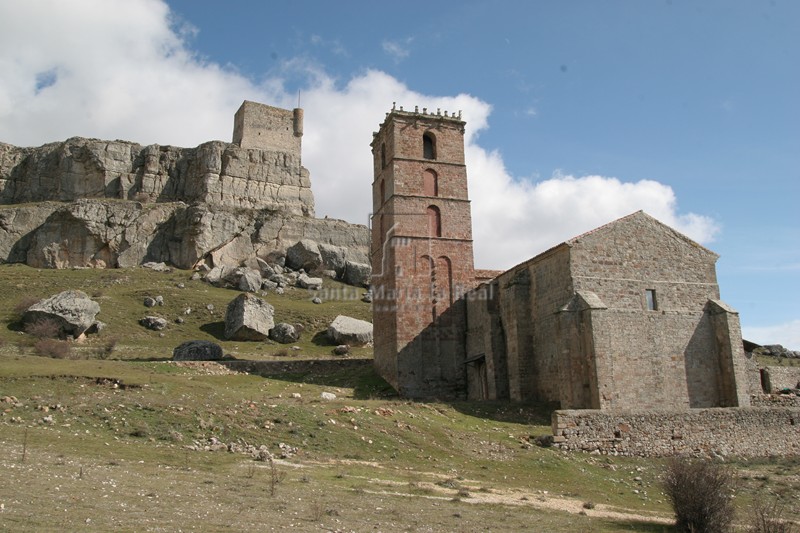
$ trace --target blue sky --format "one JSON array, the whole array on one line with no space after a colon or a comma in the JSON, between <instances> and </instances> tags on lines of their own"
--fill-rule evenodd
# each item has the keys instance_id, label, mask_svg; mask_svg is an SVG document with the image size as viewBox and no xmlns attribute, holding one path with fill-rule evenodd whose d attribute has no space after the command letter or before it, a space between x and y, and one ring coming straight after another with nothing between
<instances>
[{"instance_id":1,"label":"blue sky","mask_svg":"<svg viewBox=\"0 0 800 533\"><path fill-rule=\"evenodd\" d=\"M385 2L149 0L14 0L0 3L0 141L21 145L38 145L76 135L188 146L212 139L230 140L233 113L244 98L291 108L299 101L306 110L304 165L310 169L318 213L363 223L368 219L371 170L369 139L393 104L465 111L477 267L506 268L568 238L641 208L720 254L718 274L723 299L740 312L745 338L800 348L800 220L796 207L800 198L800 2L784 0L656 1Z\"/></svg>"}]
</instances>

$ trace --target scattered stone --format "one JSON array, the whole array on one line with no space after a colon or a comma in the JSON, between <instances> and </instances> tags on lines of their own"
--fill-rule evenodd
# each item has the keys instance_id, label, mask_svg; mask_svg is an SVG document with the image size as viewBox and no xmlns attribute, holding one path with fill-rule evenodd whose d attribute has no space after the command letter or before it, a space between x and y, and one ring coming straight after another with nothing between
<instances>
[{"instance_id":1,"label":"scattered stone","mask_svg":"<svg viewBox=\"0 0 800 533\"><path fill-rule=\"evenodd\" d=\"M270 330L274 328L274 308L264 300L248 293L242 293L228 304L225 316L225 338L230 340L249 341L262 341L268 338Z\"/></svg>"},{"instance_id":2,"label":"scattered stone","mask_svg":"<svg viewBox=\"0 0 800 533\"><path fill-rule=\"evenodd\" d=\"M315 304L322 304L322 299L319 297L316 296L312 298L311 302Z\"/></svg>"},{"instance_id":3,"label":"scattered stone","mask_svg":"<svg viewBox=\"0 0 800 533\"><path fill-rule=\"evenodd\" d=\"M26 325L45 320L54 322L58 326L60 337L70 336L77 338L89 330L96 322L95 317L100 311L100 306L85 293L78 290L67 290L38 302L29 307L24 313L22 323Z\"/></svg>"},{"instance_id":4,"label":"scattered stone","mask_svg":"<svg viewBox=\"0 0 800 533\"><path fill-rule=\"evenodd\" d=\"M163 306L164 304L164 300L163 296L159 295L157 296L156 296L154 300L157 306Z\"/></svg>"},{"instance_id":5,"label":"scattered stone","mask_svg":"<svg viewBox=\"0 0 800 533\"><path fill-rule=\"evenodd\" d=\"M163 262L147 262L142 264L142 268L147 268L157 272L171 272L172 269Z\"/></svg>"},{"instance_id":6,"label":"scattered stone","mask_svg":"<svg viewBox=\"0 0 800 533\"><path fill-rule=\"evenodd\" d=\"M340 356L344 356L349 355L350 351L350 346L346 344L336 346L333 350L333 354Z\"/></svg>"},{"instance_id":7,"label":"scattered stone","mask_svg":"<svg viewBox=\"0 0 800 533\"><path fill-rule=\"evenodd\" d=\"M310 290L319 290L323 287L323 282L322 278L316 277L310 277L303 273L298 276L296 283L298 287Z\"/></svg>"},{"instance_id":8,"label":"scattered stone","mask_svg":"<svg viewBox=\"0 0 800 533\"><path fill-rule=\"evenodd\" d=\"M282 287L277 287L274 291L275 294L279 295L283 295L285 291L284 290Z\"/></svg>"},{"instance_id":9,"label":"scattered stone","mask_svg":"<svg viewBox=\"0 0 800 533\"><path fill-rule=\"evenodd\" d=\"M369 322L342 315L338 315L330 325L327 331L329 338L334 342L338 344L347 344L353 346L358 346L370 343L373 339L373 325Z\"/></svg>"},{"instance_id":10,"label":"scattered stone","mask_svg":"<svg viewBox=\"0 0 800 533\"><path fill-rule=\"evenodd\" d=\"M334 400L336 399L336 395L332 393L328 392L322 392L321 395L320 395L322 399L327 401Z\"/></svg>"},{"instance_id":11,"label":"scattered stone","mask_svg":"<svg viewBox=\"0 0 800 533\"><path fill-rule=\"evenodd\" d=\"M187 341L174 348L172 360L177 361L211 361L223 359L223 350L219 345L213 342L205 340L194 340Z\"/></svg>"},{"instance_id":12,"label":"scattered stone","mask_svg":"<svg viewBox=\"0 0 800 533\"><path fill-rule=\"evenodd\" d=\"M297 399L301 399L302 397L300 393L292 393L291 396L292 398Z\"/></svg>"},{"instance_id":13,"label":"scattered stone","mask_svg":"<svg viewBox=\"0 0 800 533\"><path fill-rule=\"evenodd\" d=\"M373 298L372 297L372 291L368 291L362 295L361 301L367 303L372 303Z\"/></svg>"},{"instance_id":14,"label":"scattered stone","mask_svg":"<svg viewBox=\"0 0 800 533\"><path fill-rule=\"evenodd\" d=\"M144 327L151 330L156 331L160 331L166 328L167 324L167 320L163 318L154 316L145 316L144 318L140 319L139 323Z\"/></svg>"},{"instance_id":15,"label":"scattered stone","mask_svg":"<svg viewBox=\"0 0 800 533\"><path fill-rule=\"evenodd\" d=\"M300 334L292 324L284 323L278 323L269 331L269 338L281 344L290 344L299 340Z\"/></svg>"},{"instance_id":16,"label":"scattered stone","mask_svg":"<svg viewBox=\"0 0 800 533\"><path fill-rule=\"evenodd\" d=\"M144 306L150 308L156 306L156 302L154 298L149 297L145 297L143 302Z\"/></svg>"},{"instance_id":17,"label":"scattered stone","mask_svg":"<svg viewBox=\"0 0 800 533\"><path fill-rule=\"evenodd\" d=\"M180 317L175 318L175 323L179 324L183 324L185 322L184 318L179 316Z\"/></svg>"}]
</instances>

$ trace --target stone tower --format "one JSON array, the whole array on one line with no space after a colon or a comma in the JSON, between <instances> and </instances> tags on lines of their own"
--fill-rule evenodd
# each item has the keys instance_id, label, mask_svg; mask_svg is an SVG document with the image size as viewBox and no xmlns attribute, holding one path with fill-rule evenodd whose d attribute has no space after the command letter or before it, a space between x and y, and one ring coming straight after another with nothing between
<instances>
[{"instance_id":1,"label":"stone tower","mask_svg":"<svg viewBox=\"0 0 800 533\"><path fill-rule=\"evenodd\" d=\"M377 371L403 396L415 398L462 396L466 390L465 349L466 322L464 294L475 285L470 206L467 191L467 178L464 154L464 123L459 116L417 110L408 113L401 108L389 112L372 142L374 169L371 258L373 277L374 358Z\"/></svg>"},{"instance_id":2,"label":"stone tower","mask_svg":"<svg viewBox=\"0 0 800 533\"><path fill-rule=\"evenodd\" d=\"M303 133L303 109L297 108L290 111L255 102L245 100L235 114L234 119L233 143L245 148L255 148L265 150L285 152L301 159L301 141Z\"/></svg>"}]
</instances>

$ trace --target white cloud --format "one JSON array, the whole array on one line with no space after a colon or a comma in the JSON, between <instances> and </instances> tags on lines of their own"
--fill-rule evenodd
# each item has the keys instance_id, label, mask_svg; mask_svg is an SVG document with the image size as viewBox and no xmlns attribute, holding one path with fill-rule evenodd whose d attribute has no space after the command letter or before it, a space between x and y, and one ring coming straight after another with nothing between
<instances>
[{"instance_id":1,"label":"white cloud","mask_svg":"<svg viewBox=\"0 0 800 533\"><path fill-rule=\"evenodd\" d=\"M786 323L771 326L751 327L742 326L742 336L746 339L761 344L782 344L786 349L796 350L800 350L800 320L794 320Z\"/></svg>"},{"instance_id":2,"label":"white cloud","mask_svg":"<svg viewBox=\"0 0 800 533\"><path fill-rule=\"evenodd\" d=\"M0 126L0 140L19 145L36 145L77 135L191 147L211 139L230 139L234 112L245 98L284 107L294 106L298 95L287 92L280 76L256 83L235 71L198 58L183 40L191 29L172 27L168 8L159 0L87 0L67 3L57 0L0 3ZM718 229L713 220L699 214L680 214L672 188L654 181L623 182L611 177L555 174L546 180L514 179L506 170L500 152L483 149L478 142L479 133L489 127L491 105L467 94L436 96L420 94L386 73L370 70L340 84L319 67L297 59L284 63L284 74L307 79L302 91L302 105L305 109L304 164L310 171L319 215L327 215L366 224L371 207L372 162L369 145L375 131L394 101L408 109L417 106L463 113L467 126L465 138L477 267L506 268L568 238L640 209L706 244ZM36 25L20 24L25 20L37 20ZM403 42L394 52L404 54Z\"/></svg>"},{"instance_id":3,"label":"white cloud","mask_svg":"<svg viewBox=\"0 0 800 533\"><path fill-rule=\"evenodd\" d=\"M414 39L410 37L400 41L396 41L384 40L382 43L382 47L384 51L393 58L396 63L406 58L410 55L410 51L409 46Z\"/></svg>"}]
</instances>

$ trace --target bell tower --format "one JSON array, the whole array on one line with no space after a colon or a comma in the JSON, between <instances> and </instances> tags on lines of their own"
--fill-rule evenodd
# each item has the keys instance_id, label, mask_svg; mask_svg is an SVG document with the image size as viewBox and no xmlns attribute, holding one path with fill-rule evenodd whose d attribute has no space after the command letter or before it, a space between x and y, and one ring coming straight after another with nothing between
<instances>
[{"instance_id":1,"label":"bell tower","mask_svg":"<svg viewBox=\"0 0 800 533\"><path fill-rule=\"evenodd\" d=\"M464 152L464 122L460 115L416 109L412 112L392 107L371 143L374 165L372 234L371 250L375 365L378 371L401 395L414 398L464 396L466 388L465 352L466 318L464 294L475 286L470 208Z\"/></svg>"}]
</instances>

